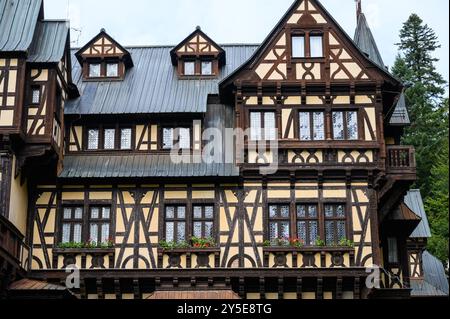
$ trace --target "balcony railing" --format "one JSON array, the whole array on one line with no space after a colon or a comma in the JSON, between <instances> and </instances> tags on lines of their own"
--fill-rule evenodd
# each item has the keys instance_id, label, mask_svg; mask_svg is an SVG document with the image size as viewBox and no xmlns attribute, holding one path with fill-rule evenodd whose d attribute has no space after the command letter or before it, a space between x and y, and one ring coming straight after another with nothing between
<instances>
[{"instance_id":1,"label":"balcony railing","mask_svg":"<svg viewBox=\"0 0 450 319\"><path fill-rule=\"evenodd\" d=\"M16 227L7 219L3 216L0 215L0 251L1 257L5 259L16 267L25 268L25 260L27 259L29 250L23 241L24 237Z\"/></svg>"},{"instance_id":2,"label":"balcony railing","mask_svg":"<svg viewBox=\"0 0 450 319\"><path fill-rule=\"evenodd\" d=\"M411 171L415 171L416 166L415 159L415 151L414 147L410 146L387 146L387 168L388 172L407 171L407 170Z\"/></svg>"}]
</instances>

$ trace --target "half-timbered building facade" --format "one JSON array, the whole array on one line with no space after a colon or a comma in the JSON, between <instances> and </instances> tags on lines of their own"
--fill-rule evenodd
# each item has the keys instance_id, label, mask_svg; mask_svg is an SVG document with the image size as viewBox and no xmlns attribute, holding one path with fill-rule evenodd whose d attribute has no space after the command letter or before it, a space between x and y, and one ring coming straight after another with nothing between
<instances>
[{"instance_id":1,"label":"half-timbered building facade","mask_svg":"<svg viewBox=\"0 0 450 319\"><path fill-rule=\"evenodd\" d=\"M400 82L386 69L363 13L358 8L358 23L354 40L348 36L318 0L296 0L261 45L219 45L198 27L176 46L128 47L119 43L103 29L81 48L70 48L68 22L44 20L42 0L0 0L0 190L2 291L17 296L50 290L70 292L80 298L151 298L158 294L167 298L185 293L214 292L216 296L264 299L325 299L393 297L411 297L411 284L425 247L409 237L422 219L402 200L416 177L413 147L399 145L403 127L409 123ZM80 287L66 287L67 267L80 269ZM230 150L227 129L234 130L236 142ZM205 152L209 144L221 151ZM275 165L275 171L263 171Z\"/></svg>"}]
</instances>

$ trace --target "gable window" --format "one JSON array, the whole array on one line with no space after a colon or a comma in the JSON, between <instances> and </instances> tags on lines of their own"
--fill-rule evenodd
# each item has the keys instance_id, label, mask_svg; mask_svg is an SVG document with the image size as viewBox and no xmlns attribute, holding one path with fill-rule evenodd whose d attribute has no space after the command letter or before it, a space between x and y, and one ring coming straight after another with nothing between
<instances>
[{"instance_id":1,"label":"gable window","mask_svg":"<svg viewBox=\"0 0 450 319\"><path fill-rule=\"evenodd\" d=\"M200 238L214 238L214 206L210 205L193 205L193 236Z\"/></svg>"},{"instance_id":2,"label":"gable window","mask_svg":"<svg viewBox=\"0 0 450 319\"><path fill-rule=\"evenodd\" d=\"M128 150L132 148L131 142L132 140L132 129L130 128L122 128L121 130L120 145L120 149L123 150Z\"/></svg>"},{"instance_id":3,"label":"gable window","mask_svg":"<svg viewBox=\"0 0 450 319\"><path fill-rule=\"evenodd\" d=\"M320 35L310 35L310 57L323 57L323 37Z\"/></svg>"},{"instance_id":4,"label":"gable window","mask_svg":"<svg viewBox=\"0 0 450 319\"><path fill-rule=\"evenodd\" d=\"M210 61L202 61L201 64L201 74L204 75L211 75L213 74L212 69L212 62Z\"/></svg>"},{"instance_id":5,"label":"gable window","mask_svg":"<svg viewBox=\"0 0 450 319\"><path fill-rule=\"evenodd\" d=\"M40 88L35 86L32 87L31 102L33 104L39 104L40 102Z\"/></svg>"},{"instance_id":6,"label":"gable window","mask_svg":"<svg viewBox=\"0 0 450 319\"><path fill-rule=\"evenodd\" d=\"M94 78L100 77L101 75L101 64L99 63L93 63L89 64L89 77Z\"/></svg>"},{"instance_id":7,"label":"gable window","mask_svg":"<svg viewBox=\"0 0 450 319\"><path fill-rule=\"evenodd\" d=\"M115 136L116 132L115 129L105 129L104 132L104 149L107 150L111 150L115 149Z\"/></svg>"},{"instance_id":8,"label":"gable window","mask_svg":"<svg viewBox=\"0 0 450 319\"><path fill-rule=\"evenodd\" d=\"M264 140L268 141L276 139L276 134L275 113L273 112L250 112L250 139L254 141Z\"/></svg>"},{"instance_id":9,"label":"gable window","mask_svg":"<svg viewBox=\"0 0 450 319\"><path fill-rule=\"evenodd\" d=\"M99 130L97 129L89 129L88 132L88 150L97 150L99 147Z\"/></svg>"},{"instance_id":10,"label":"gable window","mask_svg":"<svg viewBox=\"0 0 450 319\"><path fill-rule=\"evenodd\" d=\"M191 143L190 128L163 128L163 143L162 148L167 150L174 149L191 149Z\"/></svg>"},{"instance_id":11,"label":"gable window","mask_svg":"<svg viewBox=\"0 0 450 319\"><path fill-rule=\"evenodd\" d=\"M118 67L118 63L107 63L106 66L106 76L109 77L117 77L119 76Z\"/></svg>"},{"instance_id":12,"label":"gable window","mask_svg":"<svg viewBox=\"0 0 450 319\"><path fill-rule=\"evenodd\" d=\"M325 240L326 244L330 246L338 244L341 239L346 239L346 222L345 205L339 204L335 205L324 205L325 219Z\"/></svg>"},{"instance_id":13,"label":"gable window","mask_svg":"<svg viewBox=\"0 0 450 319\"><path fill-rule=\"evenodd\" d=\"M299 112L299 128L300 130L299 135L301 141L310 141L315 140L317 141L326 139L325 138L324 112Z\"/></svg>"},{"instance_id":14,"label":"gable window","mask_svg":"<svg viewBox=\"0 0 450 319\"><path fill-rule=\"evenodd\" d=\"M94 206L90 208L89 225L89 241L96 243L107 243L110 238L110 228L111 212L111 208L106 206L100 207L102 206Z\"/></svg>"},{"instance_id":15,"label":"gable window","mask_svg":"<svg viewBox=\"0 0 450 319\"><path fill-rule=\"evenodd\" d=\"M273 242L278 239L290 239L290 214L289 205L269 205L269 240Z\"/></svg>"},{"instance_id":16,"label":"gable window","mask_svg":"<svg viewBox=\"0 0 450 319\"><path fill-rule=\"evenodd\" d=\"M83 207L66 207L63 209L62 224L62 229L61 242L64 243L82 243L82 235L83 213Z\"/></svg>"},{"instance_id":17,"label":"gable window","mask_svg":"<svg viewBox=\"0 0 450 319\"><path fill-rule=\"evenodd\" d=\"M195 75L195 62L193 61L188 61L184 62L184 75Z\"/></svg>"},{"instance_id":18,"label":"gable window","mask_svg":"<svg viewBox=\"0 0 450 319\"><path fill-rule=\"evenodd\" d=\"M304 58L305 56L305 36L293 36L292 39L292 57L297 58Z\"/></svg>"},{"instance_id":19,"label":"gable window","mask_svg":"<svg viewBox=\"0 0 450 319\"><path fill-rule=\"evenodd\" d=\"M297 205L297 238L301 240L306 245L315 245L318 238L319 231L318 224L319 224L318 217L318 205L302 205Z\"/></svg>"},{"instance_id":20,"label":"gable window","mask_svg":"<svg viewBox=\"0 0 450 319\"><path fill-rule=\"evenodd\" d=\"M186 241L186 207L178 205L173 205L169 206L166 206L165 211L165 241L170 242L180 243Z\"/></svg>"},{"instance_id":21,"label":"gable window","mask_svg":"<svg viewBox=\"0 0 450 319\"><path fill-rule=\"evenodd\" d=\"M332 116L333 126L333 136L335 140L358 140L358 126L357 111L343 111L341 112L333 112Z\"/></svg>"}]
</instances>

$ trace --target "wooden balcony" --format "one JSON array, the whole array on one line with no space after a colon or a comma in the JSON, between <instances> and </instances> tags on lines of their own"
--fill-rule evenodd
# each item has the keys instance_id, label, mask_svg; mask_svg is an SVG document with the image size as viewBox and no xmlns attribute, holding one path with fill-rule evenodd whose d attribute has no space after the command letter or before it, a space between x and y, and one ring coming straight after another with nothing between
<instances>
[{"instance_id":1,"label":"wooden balcony","mask_svg":"<svg viewBox=\"0 0 450 319\"><path fill-rule=\"evenodd\" d=\"M386 168L388 174L411 174L415 176L416 172L415 151L414 146L387 146L387 159Z\"/></svg>"}]
</instances>

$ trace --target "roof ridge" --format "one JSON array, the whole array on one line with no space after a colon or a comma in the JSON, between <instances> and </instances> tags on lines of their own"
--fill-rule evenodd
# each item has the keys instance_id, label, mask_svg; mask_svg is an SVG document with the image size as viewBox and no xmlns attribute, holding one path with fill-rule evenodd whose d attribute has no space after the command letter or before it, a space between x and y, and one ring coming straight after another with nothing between
<instances>
[{"instance_id":1,"label":"roof ridge","mask_svg":"<svg viewBox=\"0 0 450 319\"><path fill-rule=\"evenodd\" d=\"M172 48L175 46L173 45L162 45L156 44L154 45L124 45L123 47L127 49L142 48ZM229 47L238 47L238 46L242 47L246 46L247 47L255 47L261 45L257 43L230 43L228 44L219 44L220 46ZM78 50L82 47L71 47L70 50Z\"/></svg>"}]
</instances>

